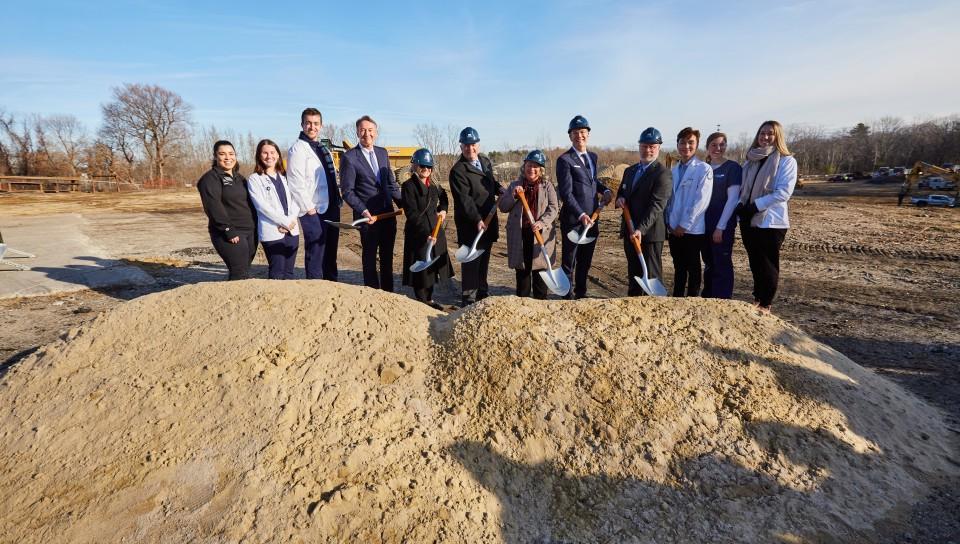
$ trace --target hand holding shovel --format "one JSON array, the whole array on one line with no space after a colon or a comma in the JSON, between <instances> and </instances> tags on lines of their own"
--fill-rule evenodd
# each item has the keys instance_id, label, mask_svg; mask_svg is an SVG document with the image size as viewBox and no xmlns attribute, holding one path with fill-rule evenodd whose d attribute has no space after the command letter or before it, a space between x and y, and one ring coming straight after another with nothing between
<instances>
[{"instance_id":1,"label":"hand holding shovel","mask_svg":"<svg viewBox=\"0 0 960 544\"><path fill-rule=\"evenodd\" d=\"M582 226L579 230L575 229L571 229L567 234L567 238L572 242L576 244L587 244L592 242L597 238L588 236L586 235L589 230L597 220L601 211L605 205L601 202L590 218L589 224Z\"/></svg>"},{"instance_id":2,"label":"hand holding shovel","mask_svg":"<svg viewBox=\"0 0 960 544\"><path fill-rule=\"evenodd\" d=\"M433 249L442 223L445 215L442 213L438 213L436 223L431 235L428 239L428 244L424 259L416 262L410 266L409 270L414 273L423 271L430 267L435 262L439 259L440 256L433 257Z\"/></svg>"},{"instance_id":3,"label":"hand holding shovel","mask_svg":"<svg viewBox=\"0 0 960 544\"><path fill-rule=\"evenodd\" d=\"M564 296L570 291L570 284L569 279L563 271L559 269L552 269L552 264L546 250L544 241L540 232L535 228L533 228L533 233L540 246L542 255L547 265L547 270L542 270L538 272L550 291L559 296ZM529 206L524 193L521 188L516 194L523 206L524 211L531 225L538 224L532 213Z\"/></svg>"},{"instance_id":4,"label":"hand holding shovel","mask_svg":"<svg viewBox=\"0 0 960 544\"><path fill-rule=\"evenodd\" d=\"M645 293L651 296L666 296L667 292L666 288L658 278L648 278L648 271L641 248L640 237L635 235L635 231L628 206L624 205L622 207L624 220L626 224L628 236L635 250L643 270L643 277L633 276L633 279L638 283Z\"/></svg>"},{"instance_id":5,"label":"hand holding shovel","mask_svg":"<svg viewBox=\"0 0 960 544\"><path fill-rule=\"evenodd\" d=\"M477 249L477 245L497 212L495 205L483 221L484 229L478 229L478 232L471 246L461 245L455 253L455 258L460 264L470 262L478 258L484 253L484 249Z\"/></svg>"}]
</instances>

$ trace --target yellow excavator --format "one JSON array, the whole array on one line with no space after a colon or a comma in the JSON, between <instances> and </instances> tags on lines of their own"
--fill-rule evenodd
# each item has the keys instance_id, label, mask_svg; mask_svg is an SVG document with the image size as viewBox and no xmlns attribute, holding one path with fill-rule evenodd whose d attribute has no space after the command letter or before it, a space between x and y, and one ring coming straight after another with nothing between
<instances>
[{"instance_id":1,"label":"yellow excavator","mask_svg":"<svg viewBox=\"0 0 960 544\"><path fill-rule=\"evenodd\" d=\"M408 168L413 154L419 148L408 146L386 146L391 167L395 172ZM328 139L322 139L321 144L328 148L332 152L335 164L339 172L339 162L341 154L355 146L345 138L339 146L334 144ZM398 177L398 183L403 181Z\"/></svg>"},{"instance_id":2,"label":"yellow excavator","mask_svg":"<svg viewBox=\"0 0 960 544\"><path fill-rule=\"evenodd\" d=\"M902 191L904 194L909 193L915 183L919 186L919 179L924 176L935 174L952 183L952 188L942 187L931 187L935 189L955 190L960 183L960 173L920 161L918 161L906 175L906 179Z\"/></svg>"}]
</instances>

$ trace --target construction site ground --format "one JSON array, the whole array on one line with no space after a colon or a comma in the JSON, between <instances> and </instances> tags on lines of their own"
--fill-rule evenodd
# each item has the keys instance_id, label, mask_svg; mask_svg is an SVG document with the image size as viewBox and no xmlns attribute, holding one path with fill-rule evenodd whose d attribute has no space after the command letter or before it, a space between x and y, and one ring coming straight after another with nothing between
<instances>
[{"instance_id":1,"label":"construction site ground","mask_svg":"<svg viewBox=\"0 0 960 544\"><path fill-rule=\"evenodd\" d=\"M897 184L833 183L815 182L798 189L790 203L791 227L782 251L780 289L773 312L872 371L890 379L942 410L955 433L960 427L960 209L897 207ZM76 260L95 246L97 261L87 265L115 269L121 276L114 282L90 279L90 274L64 275L48 265L29 272L0 271L0 321L0 373L70 329L130 299L187 284L225 279L225 269L211 246L196 191L123 194L0 194L0 227L9 246L39 255L36 260L17 260L30 266L44 258L30 240L63 241L62 251L76 269ZM890 522L887 542L960 542L960 481L939 487L927 500L901 519ZM601 216L601 235L590 275L589 296L604 298L625 296L627 281L622 245L615 235L617 216L611 211ZM344 231L340 240L341 282L361 284L358 234ZM493 295L514 294L515 277L506 266L505 235L492 255L490 278ZM736 277L735 298L749 301L752 282L745 253L738 239L734 253ZM35 274L66 285L18 292L11 288L19 274ZM452 306L459 302L459 283L457 278L434 293L438 302ZM402 218L395 253L396 290L411 294L399 281L402 249ZM254 261L254 276L266 278L266 263L261 252ZM664 249L665 285L673 284L669 251ZM451 221L445 226L452 253L457 238ZM88 245L72 250L69 241L79 239ZM130 271L131 267L147 273L152 281ZM297 274L303 276L301 255Z\"/></svg>"}]
</instances>

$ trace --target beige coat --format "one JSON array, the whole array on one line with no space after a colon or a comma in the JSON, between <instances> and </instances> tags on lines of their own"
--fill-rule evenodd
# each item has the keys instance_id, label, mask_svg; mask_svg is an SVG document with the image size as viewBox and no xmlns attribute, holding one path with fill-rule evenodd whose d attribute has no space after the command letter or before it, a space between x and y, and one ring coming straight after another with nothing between
<instances>
[{"instance_id":1,"label":"beige coat","mask_svg":"<svg viewBox=\"0 0 960 544\"><path fill-rule=\"evenodd\" d=\"M498 207L501 212L508 213L506 226L508 257L508 266L513 269L523 269L522 218L524 212L522 203L514 195L515 188L522 185L521 180L515 180L509 186L498 201ZM558 198L556 190L552 184L541 180L537 203L529 202L534 219L542 222L545 226L541 234L545 242L546 251L555 267L558 263L556 259L556 234L557 230L553 225L559 214ZM532 266L533 270L547 270L547 264L540 249L540 245L534 239L533 257Z\"/></svg>"}]
</instances>

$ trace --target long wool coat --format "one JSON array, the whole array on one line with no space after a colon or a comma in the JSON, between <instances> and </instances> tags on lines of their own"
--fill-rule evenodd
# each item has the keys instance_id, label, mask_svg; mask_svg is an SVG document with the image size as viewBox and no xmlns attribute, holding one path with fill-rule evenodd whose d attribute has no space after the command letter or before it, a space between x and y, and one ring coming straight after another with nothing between
<instances>
[{"instance_id":1,"label":"long wool coat","mask_svg":"<svg viewBox=\"0 0 960 544\"><path fill-rule=\"evenodd\" d=\"M508 266L513 269L523 269L522 217L524 213L523 205L514 195L515 188L522 185L522 180L514 180L500 198L497 204L501 212L508 213L506 226L508 257ZM545 180L541 180L538 192L538 198L536 203L528 202L535 219L542 222L545 226L541 234L544 240L546 252L550 257L552 263L556 266L556 229L554 223L559 214L559 207L557 193L553 185ZM540 245L534 240L532 270L547 270L547 264L540 250Z\"/></svg>"},{"instance_id":2,"label":"long wool coat","mask_svg":"<svg viewBox=\"0 0 960 544\"><path fill-rule=\"evenodd\" d=\"M417 274L408 270L412 264L424 258L428 239L437 221L437 213L448 210L448 198L445 190L434 182L427 188L417 175L411 174L408 180L401 185L401 198L405 216L402 284L418 288L432 287L438 280L447 280L455 274L447 251L446 239L443 225L439 230L432 254L440 257L430 268Z\"/></svg>"}]
</instances>

